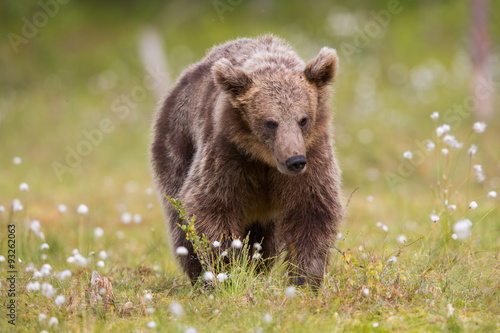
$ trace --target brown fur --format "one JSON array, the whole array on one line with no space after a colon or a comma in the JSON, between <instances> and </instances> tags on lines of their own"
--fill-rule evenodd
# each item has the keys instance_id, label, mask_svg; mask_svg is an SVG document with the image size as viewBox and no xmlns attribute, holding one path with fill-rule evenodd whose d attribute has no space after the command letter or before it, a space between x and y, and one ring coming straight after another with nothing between
<instances>
[{"instance_id":1,"label":"brown fur","mask_svg":"<svg viewBox=\"0 0 500 333\"><path fill-rule=\"evenodd\" d=\"M330 112L328 108L329 86L337 71L337 56L335 50L324 47L315 59L306 65L286 43L272 35L255 39L239 39L213 48L203 60L187 69L167 97L156 118L151 154L153 171L169 224L169 231L174 248L181 246L188 248L190 255L180 258L181 266L194 282L201 272L202 268L183 232L176 224L181 222L177 214L163 195L168 195L182 201L189 216L196 215L195 225L198 232L206 234L210 241L234 237L242 239L250 232L251 241L262 242L264 257L272 257L287 249L287 259L293 264L296 284L307 282L318 285L329 262L329 255L343 212L341 201L340 175L331 141ZM287 168L286 159L303 154L307 159L306 168L294 176ZM278 125L275 129L269 129L270 120Z\"/></svg>"}]
</instances>

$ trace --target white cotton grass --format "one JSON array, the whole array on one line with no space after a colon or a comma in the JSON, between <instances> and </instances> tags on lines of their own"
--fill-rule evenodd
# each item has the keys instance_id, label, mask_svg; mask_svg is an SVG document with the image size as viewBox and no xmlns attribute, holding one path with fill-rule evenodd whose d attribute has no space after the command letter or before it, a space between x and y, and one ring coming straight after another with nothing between
<instances>
[{"instance_id":1,"label":"white cotton grass","mask_svg":"<svg viewBox=\"0 0 500 333\"><path fill-rule=\"evenodd\" d=\"M219 283L222 283L228 279L228 277L227 273L219 273L216 278Z\"/></svg>"},{"instance_id":2,"label":"white cotton grass","mask_svg":"<svg viewBox=\"0 0 500 333\"><path fill-rule=\"evenodd\" d=\"M473 170L475 171L477 179L478 182L480 183L484 182L486 178L483 171L482 166L482 165L477 164L473 166Z\"/></svg>"},{"instance_id":3,"label":"white cotton grass","mask_svg":"<svg viewBox=\"0 0 500 333\"><path fill-rule=\"evenodd\" d=\"M261 258L262 255L259 253L257 252L253 254L252 259L254 259L259 260L257 259Z\"/></svg>"},{"instance_id":4,"label":"white cotton grass","mask_svg":"<svg viewBox=\"0 0 500 333\"><path fill-rule=\"evenodd\" d=\"M55 299L55 304L59 307L61 307L65 302L65 297L62 295L58 295Z\"/></svg>"},{"instance_id":5,"label":"white cotton grass","mask_svg":"<svg viewBox=\"0 0 500 333\"><path fill-rule=\"evenodd\" d=\"M495 191L489 191L487 197L490 198L496 198L497 196L497 192Z\"/></svg>"},{"instance_id":6,"label":"white cotton grass","mask_svg":"<svg viewBox=\"0 0 500 333\"><path fill-rule=\"evenodd\" d=\"M429 140L428 140L426 144L427 150L427 151L431 152L435 150L436 145L433 141Z\"/></svg>"},{"instance_id":7,"label":"white cotton grass","mask_svg":"<svg viewBox=\"0 0 500 333\"><path fill-rule=\"evenodd\" d=\"M197 333L197 330L193 327L188 327L185 331L185 333Z\"/></svg>"},{"instance_id":8,"label":"white cotton grass","mask_svg":"<svg viewBox=\"0 0 500 333\"><path fill-rule=\"evenodd\" d=\"M264 313L263 320L264 322L268 324L271 323L272 323L273 319L271 315L272 314L267 313L265 315Z\"/></svg>"},{"instance_id":9,"label":"white cotton grass","mask_svg":"<svg viewBox=\"0 0 500 333\"><path fill-rule=\"evenodd\" d=\"M14 157L12 161L14 163L12 164L18 165L22 163L22 161L21 157L15 156L17 157Z\"/></svg>"},{"instance_id":10,"label":"white cotton grass","mask_svg":"<svg viewBox=\"0 0 500 333\"><path fill-rule=\"evenodd\" d=\"M156 321L149 321L146 325L147 328L155 328L157 326L155 322Z\"/></svg>"},{"instance_id":11,"label":"white cotton grass","mask_svg":"<svg viewBox=\"0 0 500 333\"><path fill-rule=\"evenodd\" d=\"M41 322L45 320L46 318L47 320L47 315L43 314L45 313L40 313L38 317L39 322Z\"/></svg>"},{"instance_id":12,"label":"white cotton grass","mask_svg":"<svg viewBox=\"0 0 500 333\"><path fill-rule=\"evenodd\" d=\"M383 231L388 232L389 230L388 226L382 223L383 222L378 222L377 221L376 226L382 229Z\"/></svg>"},{"instance_id":13,"label":"white cotton grass","mask_svg":"<svg viewBox=\"0 0 500 333\"><path fill-rule=\"evenodd\" d=\"M169 308L170 312L175 316L177 317L181 317L184 313L184 309L183 309L182 305L177 302L174 301L170 303Z\"/></svg>"},{"instance_id":14,"label":"white cotton grass","mask_svg":"<svg viewBox=\"0 0 500 333\"><path fill-rule=\"evenodd\" d=\"M471 201L469 204L469 209L474 210L478 207L478 205L476 201Z\"/></svg>"},{"instance_id":15,"label":"white cotton grass","mask_svg":"<svg viewBox=\"0 0 500 333\"><path fill-rule=\"evenodd\" d=\"M433 112L430 116L431 119L435 121L439 118L439 114L436 110L435 112Z\"/></svg>"},{"instance_id":16,"label":"white cotton grass","mask_svg":"<svg viewBox=\"0 0 500 333\"><path fill-rule=\"evenodd\" d=\"M487 126L488 125L484 122L475 122L473 125L473 130L477 133L483 133L485 130Z\"/></svg>"},{"instance_id":17,"label":"white cotton grass","mask_svg":"<svg viewBox=\"0 0 500 333\"><path fill-rule=\"evenodd\" d=\"M407 243L408 240L406 236L402 234L397 237L397 241L398 243L403 244Z\"/></svg>"},{"instance_id":18,"label":"white cotton grass","mask_svg":"<svg viewBox=\"0 0 500 333\"><path fill-rule=\"evenodd\" d=\"M449 150L447 148L443 148L442 147L441 152L443 156L447 156L449 154Z\"/></svg>"},{"instance_id":19,"label":"white cotton grass","mask_svg":"<svg viewBox=\"0 0 500 333\"><path fill-rule=\"evenodd\" d=\"M454 204L449 204L451 205L447 205L449 206L447 207L449 211L455 211L457 208L458 207Z\"/></svg>"},{"instance_id":20,"label":"white cotton grass","mask_svg":"<svg viewBox=\"0 0 500 333\"><path fill-rule=\"evenodd\" d=\"M96 227L94 230L94 236L97 238L101 238L104 234L104 230L100 227Z\"/></svg>"},{"instance_id":21,"label":"white cotton grass","mask_svg":"<svg viewBox=\"0 0 500 333\"><path fill-rule=\"evenodd\" d=\"M41 290L42 296L44 296L48 298L52 298L55 294L56 291L51 284L45 282L41 284Z\"/></svg>"},{"instance_id":22,"label":"white cotton grass","mask_svg":"<svg viewBox=\"0 0 500 333\"><path fill-rule=\"evenodd\" d=\"M449 317L453 316L454 310L455 310L452 305L453 304L447 304L447 317Z\"/></svg>"},{"instance_id":23,"label":"white cotton grass","mask_svg":"<svg viewBox=\"0 0 500 333\"><path fill-rule=\"evenodd\" d=\"M392 263L396 263L397 261L397 257L395 256L391 256L387 261L387 263L392 264Z\"/></svg>"},{"instance_id":24,"label":"white cotton grass","mask_svg":"<svg viewBox=\"0 0 500 333\"><path fill-rule=\"evenodd\" d=\"M84 204L80 204L77 208L77 213L81 215L87 215L89 211L88 207Z\"/></svg>"},{"instance_id":25,"label":"white cotton grass","mask_svg":"<svg viewBox=\"0 0 500 333\"><path fill-rule=\"evenodd\" d=\"M297 292L295 287L294 286L290 286L286 288L284 292L285 296L289 298L292 298L296 296L296 292Z\"/></svg>"},{"instance_id":26,"label":"white cotton grass","mask_svg":"<svg viewBox=\"0 0 500 333\"><path fill-rule=\"evenodd\" d=\"M49 249L49 245L47 243L43 243L40 247L40 250L45 251L43 250L47 250Z\"/></svg>"},{"instance_id":27,"label":"white cotton grass","mask_svg":"<svg viewBox=\"0 0 500 333\"><path fill-rule=\"evenodd\" d=\"M58 319L55 317L51 317L49 321L49 327L52 326L57 326L59 323Z\"/></svg>"},{"instance_id":28,"label":"white cotton grass","mask_svg":"<svg viewBox=\"0 0 500 333\"><path fill-rule=\"evenodd\" d=\"M256 242L256 243L253 244L253 248L257 251L261 251L262 249L262 248L261 244Z\"/></svg>"},{"instance_id":29,"label":"white cotton grass","mask_svg":"<svg viewBox=\"0 0 500 333\"><path fill-rule=\"evenodd\" d=\"M462 219L454 224L453 227L454 234L456 235L456 239L464 240L468 239L471 233L472 223L469 219Z\"/></svg>"},{"instance_id":30,"label":"white cotton grass","mask_svg":"<svg viewBox=\"0 0 500 333\"><path fill-rule=\"evenodd\" d=\"M58 276L60 280L64 280L71 277L72 275L71 271L67 269L63 271L61 271L58 275Z\"/></svg>"},{"instance_id":31,"label":"white cotton grass","mask_svg":"<svg viewBox=\"0 0 500 333\"><path fill-rule=\"evenodd\" d=\"M134 213L133 218L134 223L138 224L142 222L142 216L139 214L135 214Z\"/></svg>"},{"instance_id":32,"label":"white cotton grass","mask_svg":"<svg viewBox=\"0 0 500 333\"><path fill-rule=\"evenodd\" d=\"M362 291L362 292L365 296L369 296L370 292L368 288L364 288Z\"/></svg>"},{"instance_id":33,"label":"white cotton grass","mask_svg":"<svg viewBox=\"0 0 500 333\"><path fill-rule=\"evenodd\" d=\"M13 212L19 212L23 210L24 208L20 200L16 198L12 202L12 208Z\"/></svg>"},{"instance_id":34,"label":"white cotton grass","mask_svg":"<svg viewBox=\"0 0 500 333\"><path fill-rule=\"evenodd\" d=\"M409 150L408 150L404 152L403 155L404 158L409 160L413 158L413 153Z\"/></svg>"},{"instance_id":35,"label":"white cotton grass","mask_svg":"<svg viewBox=\"0 0 500 333\"><path fill-rule=\"evenodd\" d=\"M41 286L39 282L37 281L33 282L29 282L26 286L26 290L29 292L32 291L36 291L40 290Z\"/></svg>"},{"instance_id":36,"label":"white cotton grass","mask_svg":"<svg viewBox=\"0 0 500 333\"><path fill-rule=\"evenodd\" d=\"M450 126L446 124L444 124L436 128L436 133L438 137L440 137L444 134L450 131Z\"/></svg>"},{"instance_id":37,"label":"white cotton grass","mask_svg":"<svg viewBox=\"0 0 500 333\"><path fill-rule=\"evenodd\" d=\"M5 262L5 257L2 255L0 255L0 262Z\"/></svg>"},{"instance_id":38,"label":"white cotton grass","mask_svg":"<svg viewBox=\"0 0 500 333\"><path fill-rule=\"evenodd\" d=\"M124 224L129 224L131 223L133 218L132 214L128 212L123 212L121 216L121 222Z\"/></svg>"},{"instance_id":39,"label":"white cotton grass","mask_svg":"<svg viewBox=\"0 0 500 333\"><path fill-rule=\"evenodd\" d=\"M178 256L186 256L188 255L188 251L186 247L182 246L178 247L175 251L175 254Z\"/></svg>"},{"instance_id":40,"label":"white cotton grass","mask_svg":"<svg viewBox=\"0 0 500 333\"><path fill-rule=\"evenodd\" d=\"M97 267L102 268L106 265L105 264L104 261L100 260L96 263Z\"/></svg>"},{"instance_id":41,"label":"white cotton grass","mask_svg":"<svg viewBox=\"0 0 500 333\"><path fill-rule=\"evenodd\" d=\"M108 256L105 250L101 250L99 253L99 258L102 260L106 260Z\"/></svg>"},{"instance_id":42,"label":"white cotton grass","mask_svg":"<svg viewBox=\"0 0 500 333\"><path fill-rule=\"evenodd\" d=\"M220 247L221 243L218 241L214 241L212 244L214 248L216 248Z\"/></svg>"},{"instance_id":43,"label":"white cotton grass","mask_svg":"<svg viewBox=\"0 0 500 333\"><path fill-rule=\"evenodd\" d=\"M242 242L238 239L236 239L232 241L231 246L232 248L239 249L242 247Z\"/></svg>"},{"instance_id":44,"label":"white cotton grass","mask_svg":"<svg viewBox=\"0 0 500 333\"><path fill-rule=\"evenodd\" d=\"M214 276L213 272L209 271L205 271L203 276L203 280L207 282L210 282L214 281L215 276Z\"/></svg>"},{"instance_id":45,"label":"white cotton grass","mask_svg":"<svg viewBox=\"0 0 500 333\"><path fill-rule=\"evenodd\" d=\"M27 183L23 182L19 185L19 190L25 192L29 191L29 185Z\"/></svg>"},{"instance_id":46,"label":"white cotton grass","mask_svg":"<svg viewBox=\"0 0 500 333\"><path fill-rule=\"evenodd\" d=\"M478 147L477 145L473 144L469 147L468 154L471 158L472 157L476 154Z\"/></svg>"},{"instance_id":47,"label":"white cotton grass","mask_svg":"<svg viewBox=\"0 0 500 333\"><path fill-rule=\"evenodd\" d=\"M67 211L67 206L63 204L59 204L57 207L57 210L62 214L66 213Z\"/></svg>"},{"instance_id":48,"label":"white cotton grass","mask_svg":"<svg viewBox=\"0 0 500 333\"><path fill-rule=\"evenodd\" d=\"M152 301L153 297L150 293L145 293L143 296L144 300L147 301Z\"/></svg>"}]
</instances>

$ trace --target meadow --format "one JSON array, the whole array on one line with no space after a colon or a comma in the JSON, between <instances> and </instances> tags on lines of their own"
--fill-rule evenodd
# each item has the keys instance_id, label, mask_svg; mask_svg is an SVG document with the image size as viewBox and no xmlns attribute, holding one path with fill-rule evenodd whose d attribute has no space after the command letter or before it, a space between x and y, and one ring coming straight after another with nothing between
<instances>
[{"instance_id":1,"label":"meadow","mask_svg":"<svg viewBox=\"0 0 500 333\"><path fill-rule=\"evenodd\" d=\"M52 0L30 5L14 2L1 3L0 78L0 332L364 332L489 332L500 331L500 234L499 219L500 161L498 99L500 27L500 3L490 3L491 77L471 90L470 9L466 3L446 1L366 1L342 2L316 1L314 7L303 2L241 1L190 2L174 1L84 3ZM224 268L226 275L208 274L194 288L180 270L168 241L162 210L152 180L148 159L152 116L158 104L158 89L164 93L186 66L202 58L209 47L240 36L255 36L271 32L289 41L304 59L311 59L324 45L337 48L341 65L331 104L335 111L334 128L337 155L342 169L346 217L332 253L331 267L318 291L289 285L281 258L265 273L255 269L261 258L237 258ZM167 66L162 73L165 87L155 85L141 61L140 46L145 32L155 31L162 42ZM472 100L492 96L494 113L489 119L477 119Z\"/></svg>"}]
</instances>

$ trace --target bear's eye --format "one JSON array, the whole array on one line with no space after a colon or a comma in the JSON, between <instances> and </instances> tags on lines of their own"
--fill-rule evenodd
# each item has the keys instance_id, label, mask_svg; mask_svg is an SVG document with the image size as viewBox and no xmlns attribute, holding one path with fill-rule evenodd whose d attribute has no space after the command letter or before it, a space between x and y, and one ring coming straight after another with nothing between
<instances>
[{"instance_id":1,"label":"bear's eye","mask_svg":"<svg viewBox=\"0 0 500 333\"><path fill-rule=\"evenodd\" d=\"M309 120L307 117L305 117L301 119L299 123L299 124L301 127L305 127L308 124Z\"/></svg>"},{"instance_id":2,"label":"bear's eye","mask_svg":"<svg viewBox=\"0 0 500 333\"><path fill-rule=\"evenodd\" d=\"M276 129L278 126L278 124L276 122L272 121L267 121L265 124L267 125L265 126L272 130Z\"/></svg>"}]
</instances>

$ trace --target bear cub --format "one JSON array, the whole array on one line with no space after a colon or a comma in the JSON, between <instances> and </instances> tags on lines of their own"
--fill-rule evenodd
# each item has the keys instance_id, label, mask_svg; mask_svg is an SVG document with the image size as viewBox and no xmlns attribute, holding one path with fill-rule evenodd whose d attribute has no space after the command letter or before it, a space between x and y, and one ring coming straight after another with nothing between
<instances>
[{"instance_id":1,"label":"bear cub","mask_svg":"<svg viewBox=\"0 0 500 333\"><path fill-rule=\"evenodd\" d=\"M178 199L183 203L187 216L195 215L195 226L198 233L205 234L210 242L221 240L227 246L233 238L250 237L250 244L261 243L263 259L273 257L286 250L286 260L291 264L289 270L294 283L318 286L328 268L330 251L343 215L341 188L341 176L332 144L331 111L328 106L330 86L337 72L338 58L335 49L324 47L314 59L305 64L287 43L275 36L264 36L256 39L242 38L213 48L204 59L185 70L169 93L156 115L151 150L151 160L154 177L168 223L169 234L174 248L182 246L188 249L188 255L179 258L182 267L194 284L203 269L193 251L193 247L177 224L182 222L165 195Z\"/></svg>"}]
</instances>

